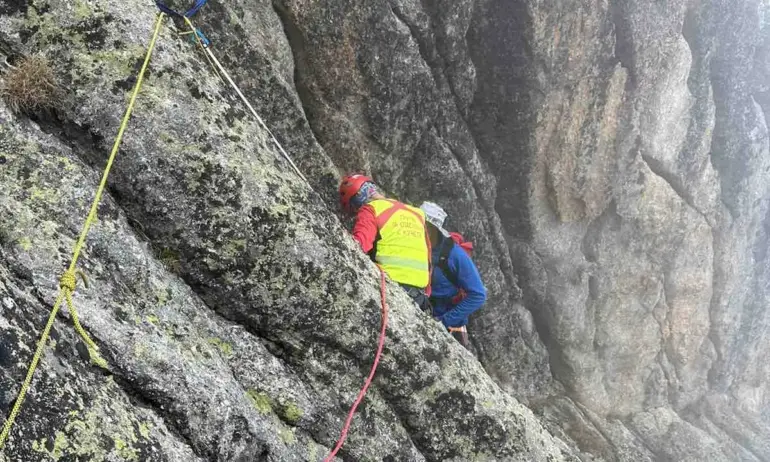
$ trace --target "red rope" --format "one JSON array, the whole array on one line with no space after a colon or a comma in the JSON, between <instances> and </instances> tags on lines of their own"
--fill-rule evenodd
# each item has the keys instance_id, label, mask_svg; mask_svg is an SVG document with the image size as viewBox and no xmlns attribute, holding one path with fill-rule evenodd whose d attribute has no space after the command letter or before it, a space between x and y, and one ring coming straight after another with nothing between
<instances>
[{"instance_id":1,"label":"red rope","mask_svg":"<svg viewBox=\"0 0 770 462\"><path fill-rule=\"evenodd\" d=\"M324 462L331 461L343 445L347 437L347 434L352 422L353 417L359 404L360 404L373 380L383 349L388 318L388 309L386 303L386 285L385 274L382 269L378 266L380 273L380 289L382 312L382 323L377 352L372 367L363 387L360 391L349 412L338 441L335 447L331 452L324 460Z\"/></svg>"}]
</instances>

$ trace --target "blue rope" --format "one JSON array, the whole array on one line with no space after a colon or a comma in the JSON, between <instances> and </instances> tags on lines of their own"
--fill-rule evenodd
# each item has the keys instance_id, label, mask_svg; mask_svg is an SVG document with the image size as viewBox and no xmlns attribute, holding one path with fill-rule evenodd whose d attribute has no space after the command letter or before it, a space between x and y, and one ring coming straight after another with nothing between
<instances>
[{"instance_id":1,"label":"blue rope","mask_svg":"<svg viewBox=\"0 0 770 462\"><path fill-rule=\"evenodd\" d=\"M189 18L196 14L207 2L209 0L197 0L193 7L188 10L185 14L185 16Z\"/></svg>"},{"instance_id":2,"label":"blue rope","mask_svg":"<svg viewBox=\"0 0 770 462\"><path fill-rule=\"evenodd\" d=\"M185 17L189 18L196 14L207 2L209 0L196 0L195 4L183 15L167 6L159 0L155 0L156 5L160 11L168 15L181 18ZM198 27L195 30L195 36L191 37L192 41L196 42L196 35L204 47L208 47L211 42Z\"/></svg>"},{"instance_id":3,"label":"blue rope","mask_svg":"<svg viewBox=\"0 0 770 462\"><path fill-rule=\"evenodd\" d=\"M207 2L209 0L196 0L195 4L183 15L167 6L159 0L155 0L156 5L162 12L171 16L181 17L185 17L189 18L196 14Z\"/></svg>"},{"instance_id":4,"label":"blue rope","mask_svg":"<svg viewBox=\"0 0 770 462\"><path fill-rule=\"evenodd\" d=\"M162 12L170 16L174 16L181 17L182 15L175 11L171 9L158 0L155 1L156 5L159 9Z\"/></svg>"},{"instance_id":5,"label":"blue rope","mask_svg":"<svg viewBox=\"0 0 770 462\"><path fill-rule=\"evenodd\" d=\"M199 28L195 29L196 34L201 41L201 42L205 48L206 47L210 46L210 41ZM191 41L196 42L196 38L191 36Z\"/></svg>"}]
</instances>

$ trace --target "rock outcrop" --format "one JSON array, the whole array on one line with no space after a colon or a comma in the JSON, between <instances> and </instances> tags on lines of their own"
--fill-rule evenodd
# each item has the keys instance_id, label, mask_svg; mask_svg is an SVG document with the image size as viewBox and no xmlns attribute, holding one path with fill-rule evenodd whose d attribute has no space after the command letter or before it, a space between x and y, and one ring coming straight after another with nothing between
<instances>
[{"instance_id":1,"label":"rock outcrop","mask_svg":"<svg viewBox=\"0 0 770 462\"><path fill-rule=\"evenodd\" d=\"M770 161L766 118L770 107L767 8L760 0L557 2L495 0L247 1L209 2L196 18L223 63L311 182L307 186L293 174L268 137L172 20L165 27L81 263L91 282L74 296L83 321L109 363L108 371L89 366L66 309L60 316L27 401L0 460L321 460L334 443L346 412L371 363L380 321L378 273L354 245L335 213L338 171L367 169L388 192L415 203L429 198L447 207L452 225L470 238L491 299L470 325L477 361L412 304L397 286L387 288L391 318L383 361L342 453L344 460L747 460L770 460L769 311L767 247ZM0 3L0 49L11 60L41 52L51 60L64 90L61 103L52 111L21 115L0 104L0 412L8 415L105 162L157 12L147 2L107 0L22 0Z\"/></svg>"},{"instance_id":2,"label":"rock outcrop","mask_svg":"<svg viewBox=\"0 0 770 462\"><path fill-rule=\"evenodd\" d=\"M218 81L195 50L170 27L163 30L148 79L111 177L110 194L104 201L81 262L92 288L78 290L75 300L83 320L109 362L108 371L87 367L78 353L78 340L65 318L57 323L51 344L4 455L9 460L82 459L95 460L320 460L332 445L371 360L380 321L378 278L374 267L355 247L326 202L290 173L266 135ZM2 29L11 48L26 52L45 50L54 61L68 94L59 109L34 121L2 109L2 190L3 412L7 411L17 392L43 318L56 293L56 279L66 262L104 163L104 153L119 122L133 70L153 23L155 10L124 2L79 3L37 2L3 18ZM374 385L344 449L351 460L570 460L568 447L545 431L531 412L498 387L475 360L396 289L388 291L391 312L387 347ZM240 12L211 5L209 17L242 19L221 29L232 33L216 42L260 54L267 50L249 45L247 29L263 25ZM325 164L295 145L314 138L309 130L285 141L314 179L314 187L323 191ZM279 59L274 67L257 71L287 89ZM304 121L301 108L290 99L282 104L287 115ZM241 53L238 77L258 68ZM254 85L249 93L280 97Z\"/></svg>"}]
</instances>

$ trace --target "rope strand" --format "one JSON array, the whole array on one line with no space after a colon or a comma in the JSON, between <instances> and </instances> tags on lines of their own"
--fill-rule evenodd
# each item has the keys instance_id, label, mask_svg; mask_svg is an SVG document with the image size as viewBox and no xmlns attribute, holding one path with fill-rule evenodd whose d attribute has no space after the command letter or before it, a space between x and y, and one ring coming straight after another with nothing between
<instances>
[{"instance_id":1,"label":"rope strand","mask_svg":"<svg viewBox=\"0 0 770 462\"><path fill-rule=\"evenodd\" d=\"M381 267L377 266L380 272L380 289L382 316L381 328L376 355L369 374L365 382L351 408L341 432L340 437L335 447L324 460L324 462L330 462L342 447L345 441L357 408L362 401L368 389L372 382L379 362L382 354L386 333L386 329L388 322L388 310L386 302L386 283L385 274Z\"/></svg>"},{"instance_id":2,"label":"rope strand","mask_svg":"<svg viewBox=\"0 0 770 462\"><path fill-rule=\"evenodd\" d=\"M264 121L259 115L221 64L209 47L202 47L204 51L228 82L251 112L259 124L269 135L271 139L282 155L289 163L296 174L307 184L312 187L307 179L293 161L287 152L286 152L272 132L267 126ZM185 21L188 25L193 33L197 35L197 31L194 25L189 18L185 18Z\"/></svg>"},{"instance_id":3,"label":"rope strand","mask_svg":"<svg viewBox=\"0 0 770 462\"><path fill-rule=\"evenodd\" d=\"M83 339L87 346L93 363L106 369L107 363L98 354L98 347L88 335L81 325L71 297L76 285L76 276L80 275L87 286L87 280L81 271L75 268L92 223L96 218L98 206L105 188L112 164L117 154L122 138L131 116L137 96L140 90L165 15L162 11L157 17L152 38L148 46L146 55L114 144L97 191L75 247L68 270L61 276L59 293L49 315L46 325L37 344L35 352L13 407L6 421L0 434L0 450L4 447L16 418L19 413L34 376L35 371L41 358L56 316L64 300L67 304L76 330Z\"/></svg>"}]
</instances>

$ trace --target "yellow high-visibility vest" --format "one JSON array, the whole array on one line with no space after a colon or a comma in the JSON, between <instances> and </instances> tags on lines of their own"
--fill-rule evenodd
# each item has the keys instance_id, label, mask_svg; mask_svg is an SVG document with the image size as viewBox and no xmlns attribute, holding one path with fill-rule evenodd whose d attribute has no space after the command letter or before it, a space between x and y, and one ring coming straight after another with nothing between
<instances>
[{"instance_id":1,"label":"yellow high-visibility vest","mask_svg":"<svg viewBox=\"0 0 770 462\"><path fill-rule=\"evenodd\" d=\"M376 199L368 203L374 210L380 239L376 242L375 260L391 279L399 283L425 289L430 284L430 244L425 224L425 215L423 211L397 201L384 199Z\"/></svg>"}]
</instances>

